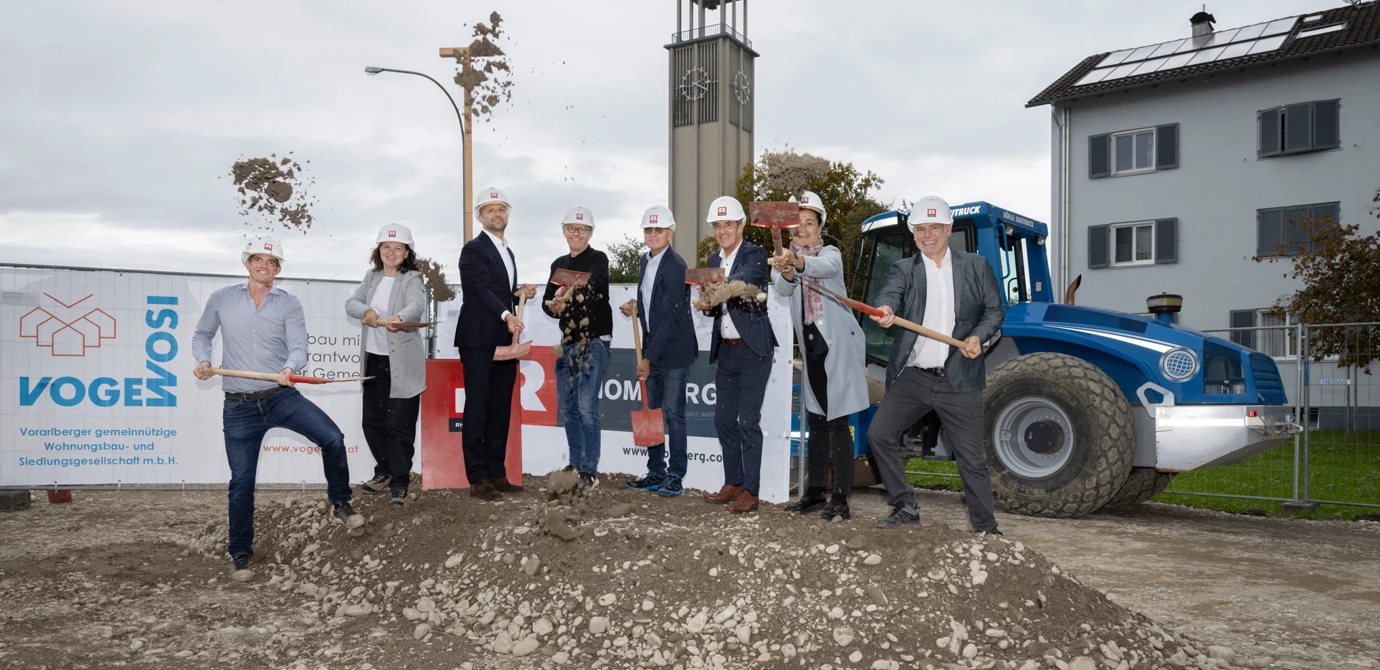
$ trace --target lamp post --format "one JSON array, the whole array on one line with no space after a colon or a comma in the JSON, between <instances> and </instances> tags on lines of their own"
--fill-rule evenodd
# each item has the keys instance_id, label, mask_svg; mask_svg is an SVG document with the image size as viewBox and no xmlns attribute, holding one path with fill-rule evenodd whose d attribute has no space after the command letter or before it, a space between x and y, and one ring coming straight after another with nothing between
<instances>
[{"instance_id":1,"label":"lamp post","mask_svg":"<svg viewBox=\"0 0 1380 670\"><path fill-rule=\"evenodd\" d=\"M464 222L463 221L464 243L472 239L472 177L471 173L472 159L471 108L471 93L469 89L465 90L465 108L463 114L447 89L430 76L420 72L370 66L365 68L366 75L376 75L383 72L407 74L423 77L435 84L446 96L455 111L462 130ZM442 49L443 56L450 56L449 49ZM468 61L467 51L465 57Z\"/></svg>"}]
</instances>

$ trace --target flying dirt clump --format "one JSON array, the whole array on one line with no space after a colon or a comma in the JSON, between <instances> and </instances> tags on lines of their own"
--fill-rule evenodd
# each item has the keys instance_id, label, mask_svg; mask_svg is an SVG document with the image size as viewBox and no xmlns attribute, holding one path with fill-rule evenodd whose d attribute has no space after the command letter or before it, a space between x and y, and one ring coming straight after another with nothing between
<instances>
[{"instance_id":1,"label":"flying dirt clump","mask_svg":"<svg viewBox=\"0 0 1380 670\"><path fill-rule=\"evenodd\" d=\"M315 178L307 177L302 164L287 156L280 158L273 154L266 158L241 159L233 164L230 173L237 188L236 200L242 216L254 218L263 217L281 224L288 229L305 233L312 225L314 218L310 208L317 202L307 192L306 188L315 184Z\"/></svg>"},{"instance_id":2,"label":"flying dirt clump","mask_svg":"<svg viewBox=\"0 0 1380 670\"><path fill-rule=\"evenodd\" d=\"M453 80L470 94L468 101L474 114L483 117L491 117L496 107L511 100L513 83L511 79L512 71L504 51L496 42L505 38L501 28L502 18L498 12L491 12L488 25L482 22L475 24L472 33L475 38L467 49L469 60L465 58L465 53L457 51L455 57L461 68Z\"/></svg>"},{"instance_id":3,"label":"flying dirt clump","mask_svg":"<svg viewBox=\"0 0 1380 670\"><path fill-rule=\"evenodd\" d=\"M696 309L709 310L731 299L751 300L760 303L764 302L768 295L757 286L738 280L725 283L709 283L700 287L700 297L694 301Z\"/></svg>"},{"instance_id":4,"label":"flying dirt clump","mask_svg":"<svg viewBox=\"0 0 1380 670\"><path fill-rule=\"evenodd\" d=\"M429 259L417 257L415 262L419 272L423 276L426 289L430 292L433 299L439 302L446 302L455 299L455 292L448 284L441 265Z\"/></svg>"}]
</instances>

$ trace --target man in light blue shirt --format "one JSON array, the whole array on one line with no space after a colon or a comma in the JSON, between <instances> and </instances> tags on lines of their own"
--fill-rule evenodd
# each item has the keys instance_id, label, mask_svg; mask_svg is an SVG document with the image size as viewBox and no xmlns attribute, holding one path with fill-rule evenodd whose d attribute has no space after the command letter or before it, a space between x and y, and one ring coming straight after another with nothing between
<instances>
[{"instance_id":1,"label":"man in light blue shirt","mask_svg":"<svg viewBox=\"0 0 1380 670\"><path fill-rule=\"evenodd\" d=\"M218 330L222 333L222 369L277 374L276 381L224 377L223 429L231 478L229 485L229 533L228 553L232 556L231 579L242 582L252 579L254 488L262 439L269 429L280 427L299 433L320 447L333 515L348 528L362 527L366 519L352 508L346 452L342 431L323 411L293 388L292 373L307 364L307 336L303 309L299 300L273 284L284 258L282 246L274 237L251 239L241 257L249 275L247 283L220 288L210 295L194 332L193 351L198 363L193 373L200 380L212 378L212 344Z\"/></svg>"}]
</instances>

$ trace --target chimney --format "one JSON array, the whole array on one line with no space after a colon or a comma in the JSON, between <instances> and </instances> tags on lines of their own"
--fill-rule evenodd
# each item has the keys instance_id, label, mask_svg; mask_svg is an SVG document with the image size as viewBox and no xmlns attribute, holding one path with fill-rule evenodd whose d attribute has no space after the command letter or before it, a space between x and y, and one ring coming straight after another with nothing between
<instances>
[{"instance_id":1,"label":"chimney","mask_svg":"<svg viewBox=\"0 0 1380 670\"><path fill-rule=\"evenodd\" d=\"M1214 31L1212 24L1215 23L1215 18L1210 14L1205 11L1200 11L1191 17L1190 20L1193 38L1210 34Z\"/></svg>"}]
</instances>

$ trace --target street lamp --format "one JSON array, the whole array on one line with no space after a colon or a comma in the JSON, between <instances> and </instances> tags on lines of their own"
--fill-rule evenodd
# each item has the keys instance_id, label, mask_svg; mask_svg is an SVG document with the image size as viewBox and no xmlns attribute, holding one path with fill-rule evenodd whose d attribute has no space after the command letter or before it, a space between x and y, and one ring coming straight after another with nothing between
<instances>
[{"instance_id":1,"label":"street lamp","mask_svg":"<svg viewBox=\"0 0 1380 670\"><path fill-rule=\"evenodd\" d=\"M464 241L469 242L472 237L472 211L471 140L470 124L466 122L470 110L468 98L465 113L463 114L451 95L444 86L430 76L420 72L371 66L364 67L366 74L371 76L386 72L414 75L425 78L433 83L444 93L454 109L461 127L462 135L463 164L464 232Z\"/></svg>"}]
</instances>

